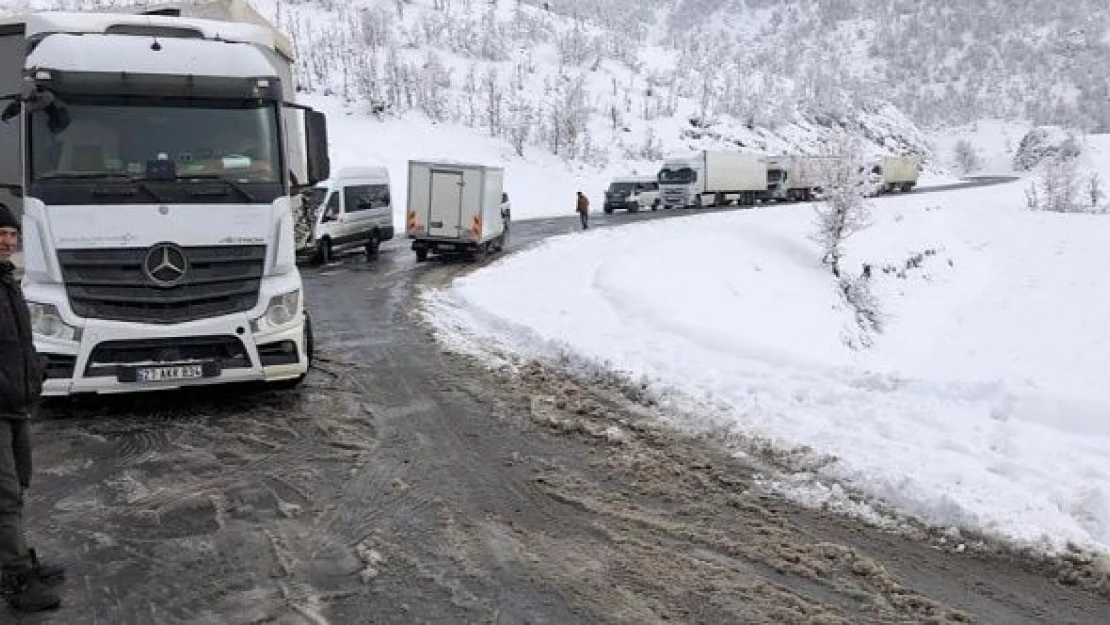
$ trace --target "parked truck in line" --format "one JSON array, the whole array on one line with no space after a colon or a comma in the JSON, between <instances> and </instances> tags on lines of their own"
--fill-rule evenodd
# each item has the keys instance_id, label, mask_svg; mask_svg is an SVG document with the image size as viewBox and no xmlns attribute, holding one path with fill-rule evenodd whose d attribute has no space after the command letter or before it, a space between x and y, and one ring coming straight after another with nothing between
<instances>
[{"instance_id":1,"label":"parked truck in line","mask_svg":"<svg viewBox=\"0 0 1110 625\"><path fill-rule=\"evenodd\" d=\"M734 202L741 205L752 205L767 194L768 170L764 156L740 152L706 150L683 156L675 156L665 159L657 177L664 208L681 207L725 206Z\"/></svg>"},{"instance_id":2,"label":"parked truck in line","mask_svg":"<svg viewBox=\"0 0 1110 625\"><path fill-rule=\"evenodd\" d=\"M412 241L412 248L419 263L427 260L430 253L479 255L503 249L506 243L510 220L507 205L507 197L503 191L504 172L502 168L477 164L447 162L410 161L408 172L408 201L406 215L406 234Z\"/></svg>"},{"instance_id":3,"label":"parked truck in line","mask_svg":"<svg viewBox=\"0 0 1110 625\"><path fill-rule=\"evenodd\" d=\"M767 181L767 193L765 199L779 201L811 201L821 186L822 168L825 159L816 156L787 155L767 157L768 176Z\"/></svg>"},{"instance_id":4,"label":"parked truck in line","mask_svg":"<svg viewBox=\"0 0 1110 625\"><path fill-rule=\"evenodd\" d=\"M0 108L0 182L23 219L23 288L30 307L35 344L46 368L45 394L108 393L247 381L295 384L307 374L312 348L311 326L305 310L303 285L295 261L293 218L300 197L299 188L328 178L326 123L322 114L294 104L293 53L289 42L243 1L226 1L165 6L149 14L41 12L6 19L0 27Z\"/></svg>"},{"instance_id":5,"label":"parked truck in line","mask_svg":"<svg viewBox=\"0 0 1110 625\"><path fill-rule=\"evenodd\" d=\"M920 172L920 166L915 158L907 156L895 156L887 155L875 159L869 164L868 173L868 181L872 195L894 192L909 192L916 186Z\"/></svg>"}]
</instances>

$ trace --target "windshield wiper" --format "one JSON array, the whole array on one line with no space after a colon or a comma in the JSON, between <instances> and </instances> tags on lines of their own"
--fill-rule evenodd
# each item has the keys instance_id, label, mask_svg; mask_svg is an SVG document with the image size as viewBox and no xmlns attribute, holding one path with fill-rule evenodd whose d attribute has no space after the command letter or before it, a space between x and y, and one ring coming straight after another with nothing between
<instances>
[{"instance_id":1,"label":"windshield wiper","mask_svg":"<svg viewBox=\"0 0 1110 625\"><path fill-rule=\"evenodd\" d=\"M217 174L204 174L199 173L195 174L178 174L176 180L210 180L222 182L229 188L237 192L248 202L254 203L256 201L253 195L239 183L224 176ZM203 194L193 193L193 195L205 195Z\"/></svg>"},{"instance_id":2,"label":"windshield wiper","mask_svg":"<svg viewBox=\"0 0 1110 625\"><path fill-rule=\"evenodd\" d=\"M165 200L141 179L127 174L112 172L57 172L39 175L37 180L89 180L112 181L123 181L145 193L157 202L164 202ZM92 190L94 195L121 195L110 189L101 188Z\"/></svg>"}]
</instances>

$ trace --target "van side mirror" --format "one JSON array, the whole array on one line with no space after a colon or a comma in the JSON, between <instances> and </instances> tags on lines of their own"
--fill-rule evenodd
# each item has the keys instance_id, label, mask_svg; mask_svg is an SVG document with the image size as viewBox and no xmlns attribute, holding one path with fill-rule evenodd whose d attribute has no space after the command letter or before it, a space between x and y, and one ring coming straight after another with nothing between
<instances>
[{"instance_id":1,"label":"van side mirror","mask_svg":"<svg viewBox=\"0 0 1110 625\"><path fill-rule=\"evenodd\" d=\"M308 186L313 186L328 179L330 175L330 160L328 150L328 142L326 116L321 112L309 109L305 111L306 151Z\"/></svg>"}]
</instances>

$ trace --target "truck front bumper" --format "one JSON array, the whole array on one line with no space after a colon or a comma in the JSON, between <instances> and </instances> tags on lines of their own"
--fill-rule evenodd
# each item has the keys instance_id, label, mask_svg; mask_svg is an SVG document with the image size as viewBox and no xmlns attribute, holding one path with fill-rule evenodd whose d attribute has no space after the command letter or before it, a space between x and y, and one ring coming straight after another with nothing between
<instances>
[{"instance_id":1,"label":"truck front bumper","mask_svg":"<svg viewBox=\"0 0 1110 625\"><path fill-rule=\"evenodd\" d=\"M263 334L252 333L248 315L233 315L221 318L192 322L170 327L92 321L85 327L80 342L54 340L36 337L36 347L46 366L47 379L44 385L44 396L60 396L82 393L123 393L240 382L270 382L297 378L307 373L308 361L304 317L280 330ZM151 369L164 370L163 376L156 379L143 379Z\"/></svg>"}]
</instances>

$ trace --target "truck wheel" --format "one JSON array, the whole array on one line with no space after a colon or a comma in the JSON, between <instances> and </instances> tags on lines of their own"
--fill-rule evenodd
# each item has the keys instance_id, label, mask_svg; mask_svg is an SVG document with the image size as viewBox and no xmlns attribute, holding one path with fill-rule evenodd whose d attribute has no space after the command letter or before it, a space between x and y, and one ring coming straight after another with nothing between
<instances>
[{"instance_id":1,"label":"truck wheel","mask_svg":"<svg viewBox=\"0 0 1110 625\"><path fill-rule=\"evenodd\" d=\"M317 242L315 257L316 263L320 265L328 265L333 259L331 243L329 238L324 238Z\"/></svg>"},{"instance_id":2,"label":"truck wheel","mask_svg":"<svg viewBox=\"0 0 1110 625\"><path fill-rule=\"evenodd\" d=\"M378 254L380 246L380 236L377 230L371 231L371 233L365 247L365 251L368 261Z\"/></svg>"},{"instance_id":3,"label":"truck wheel","mask_svg":"<svg viewBox=\"0 0 1110 625\"><path fill-rule=\"evenodd\" d=\"M428 250L423 248L415 250L417 262L423 262L427 261L428 257Z\"/></svg>"},{"instance_id":4,"label":"truck wheel","mask_svg":"<svg viewBox=\"0 0 1110 625\"><path fill-rule=\"evenodd\" d=\"M628 207L628 212L633 213L638 213L640 208L639 204L637 203L638 204L633 204Z\"/></svg>"},{"instance_id":5,"label":"truck wheel","mask_svg":"<svg viewBox=\"0 0 1110 625\"><path fill-rule=\"evenodd\" d=\"M612 208L608 207L604 207L602 211L606 214L611 214L614 212Z\"/></svg>"},{"instance_id":6,"label":"truck wheel","mask_svg":"<svg viewBox=\"0 0 1110 625\"><path fill-rule=\"evenodd\" d=\"M908 182L902 184L901 189L902 193L907 193L911 191L914 187L914 183Z\"/></svg>"},{"instance_id":7,"label":"truck wheel","mask_svg":"<svg viewBox=\"0 0 1110 625\"><path fill-rule=\"evenodd\" d=\"M694 207L694 208L699 209L703 208L702 197L700 194L695 196Z\"/></svg>"},{"instance_id":8,"label":"truck wheel","mask_svg":"<svg viewBox=\"0 0 1110 625\"><path fill-rule=\"evenodd\" d=\"M660 207L660 203L658 199L657 199L652 203L652 207L651 209L653 212L658 211Z\"/></svg>"}]
</instances>

